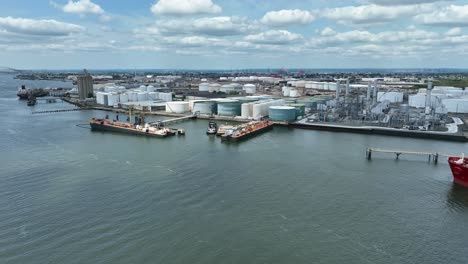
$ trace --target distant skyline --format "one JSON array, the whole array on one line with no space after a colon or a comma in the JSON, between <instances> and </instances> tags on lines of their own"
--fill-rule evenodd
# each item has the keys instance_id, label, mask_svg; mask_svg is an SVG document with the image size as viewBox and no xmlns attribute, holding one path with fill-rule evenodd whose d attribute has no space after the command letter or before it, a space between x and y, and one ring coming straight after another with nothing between
<instances>
[{"instance_id":1,"label":"distant skyline","mask_svg":"<svg viewBox=\"0 0 468 264\"><path fill-rule=\"evenodd\" d=\"M468 68L468 2L459 0L286 0L157 0L122 1L99 0L18 0L14 1L0 0L0 66L27 69L190 69L317 68Z\"/></svg>"}]
</instances>

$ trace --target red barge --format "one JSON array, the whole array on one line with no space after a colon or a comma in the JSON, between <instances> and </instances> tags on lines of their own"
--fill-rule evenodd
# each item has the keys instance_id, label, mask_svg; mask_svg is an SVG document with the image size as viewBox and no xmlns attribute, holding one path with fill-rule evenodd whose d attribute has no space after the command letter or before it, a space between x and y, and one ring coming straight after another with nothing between
<instances>
[{"instance_id":1,"label":"red barge","mask_svg":"<svg viewBox=\"0 0 468 264\"><path fill-rule=\"evenodd\" d=\"M451 169L453 175L454 183L462 186L466 188L468 188L468 158L461 157L449 157L448 162Z\"/></svg>"},{"instance_id":2,"label":"red barge","mask_svg":"<svg viewBox=\"0 0 468 264\"><path fill-rule=\"evenodd\" d=\"M266 121L254 121L246 124L240 125L232 129L226 130L225 134L221 136L222 141L236 142L247 139L264 132L273 129L273 123Z\"/></svg>"}]
</instances>

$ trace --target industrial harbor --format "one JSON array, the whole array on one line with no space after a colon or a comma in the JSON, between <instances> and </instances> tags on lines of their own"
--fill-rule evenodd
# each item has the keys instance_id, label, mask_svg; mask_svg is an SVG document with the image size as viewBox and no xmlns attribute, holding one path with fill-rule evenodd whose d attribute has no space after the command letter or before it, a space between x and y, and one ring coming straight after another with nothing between
<instances>
[{"instance_id":1,"label":"industrial harbor","mask_svg":"<svg viewBox=\"0 0 468 264\"><path fill-rule=\"evenodd\" d=\"M107 0L51 0L47 1L3 1L0 11L0 234L0 264L84 264L143 264L147 263L176 264L468 264L468 0L337 0L321 1L177 0L115 1Z\"/></svg>"},{"instance_id":2,"label":"industrial harbor","mask_svg":"<svg viewBox=\"0 0 468 264\"><path fill-rule=\"evenodd\" d=\"M65 90L61 89L58 95L62 99L83 109L95 109L124 114L133 109L144 115L182 117L195 115L201 119L210 119L222 121L233 121L245 123L266 118L275 125L307 129L433 139L456 141L468 141L465 132L465 116L468 112L468 91L465 87L437 85L442 80L459 80L462 85L465 77L460 73L449 74L405 73L378 74L374 73L325 73L302 72L300 76L296 73L285 74L280 72L274 73L251 72L247 75L240 73L174 73L167 75L159 75L146 73L132 76L127 74L105 74L93 75L86 71L67 76L62 74L58 75L74 84L74 88Z\"/></svg>"}]
</instances>

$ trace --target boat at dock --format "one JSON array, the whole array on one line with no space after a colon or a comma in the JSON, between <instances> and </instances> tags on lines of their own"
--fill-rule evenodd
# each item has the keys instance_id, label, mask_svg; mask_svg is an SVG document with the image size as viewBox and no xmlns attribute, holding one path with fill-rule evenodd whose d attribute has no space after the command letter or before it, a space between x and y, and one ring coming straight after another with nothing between
<instances>
[{"instance_id":1,"label":"boat at dock","mask_svg":"<svg viewBox=\"0 0 468 264\"><path fill-rule=\"evenodd\" d=\"M209 135L213 135L217 133L218 129L216 122L212 121L210 121L208 125L207 132L205 132Z\"/></svg>"},{"instance_id":2,"label":"boat at dock","mask_svg":"<svg viewBox=\"0 0 468 264\"><path fill-rule=\"evenodd\" d=\"M273 129L273 123L266 121L254 121L248 123L237 126L233 129L227 130L225 134L221 137L222 141L236 142L247 139L269 130Z\"/></svg>"},{"instance_id":3,"label":"boat at dock","mask_svg":"<svg viewBox=\"0 0 468 264\"><path fill-rule=\"evenodd\" d=\"M449 165L453 175L453 180L455 184L468 188L468 159L463 156L461 157L449 157L448 160Z\"/></svg>"},{"instance_id":4,"label":"boat at dock","mask_svg":"<svg viewBox=\"0 0 468 264\"><path fill-rule=\"evenodd\" d=\"M161 127L163 128L154 127L147 124L143 125L137 125L126 123L113 121L106 119L96 119L94 118L90 120L90 125L92 130L102 131L106 131L122 133L145 136L158 137L162 138L175 135L177 131L175 133L172 129Z\"/></svg>"},{"instance_id":5,"label":"boat at dock","mask_svg":"<svg viewBox=\"0 0 468 264\"><path fill-rule=\"evenodd\" d=\"M48 95L50 93L46 90L42 89L30 89L25 87L25 85L20 86L17 91L17 97L18 95L19 99L24 100L28 99L30 96L39 97L43 97Z\"/></svg>"}]
</instances>

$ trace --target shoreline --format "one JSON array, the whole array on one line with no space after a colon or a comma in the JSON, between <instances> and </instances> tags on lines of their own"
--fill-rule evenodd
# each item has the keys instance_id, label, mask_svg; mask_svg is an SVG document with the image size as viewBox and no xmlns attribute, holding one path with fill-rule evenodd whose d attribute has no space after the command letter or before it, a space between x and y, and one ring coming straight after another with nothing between
<instances>
[{"instance_id":1,"label":"shoreline","mask_svg":"<svg viewBox=\"0 0 468 264\"><path fill-rule=\"evenodd\" d=\"M280 122L272 122L277 126L287 127L301 129L315 130L347 133L366 134L399 137L438 140L456 142L468 142L468 138L462 134L458 133L451 133L420 131L401 130L377 127L368 127L370 126L363 127L334 124L312 123L303 123L299 121L294 123ZM199 114L197 118L205 120L212 120L230 122L237 122L242 123L251 121L253 120L247 119L223 116L214 116ZM70 100L63 100L65 101L86 109L95 110L108 111L118 113L127 113L128 111L124 109L103 107L99 106L85 107L81 106ZM170 113L163 111L157 111L153 112L144 112L144 115L174 117L183 117L192 113Z\"/></svg>"},{"instance_id":2,"label":"shoreline","mask_svg":"<svg viewBox=\"0 0 468 264\"><path fill-rule=\"evenodd\" d=\"M316 124L292 123L290 124L278 124L278 125L301 129L317 130L335 132L353 133L364 134L368 134L388 136L411 138L427 139L448 141L457 142L468 142L468 138L461 134L420 131L401 130L376 127L354 127L342 125Z\"/></svg>"}]
</instances>

